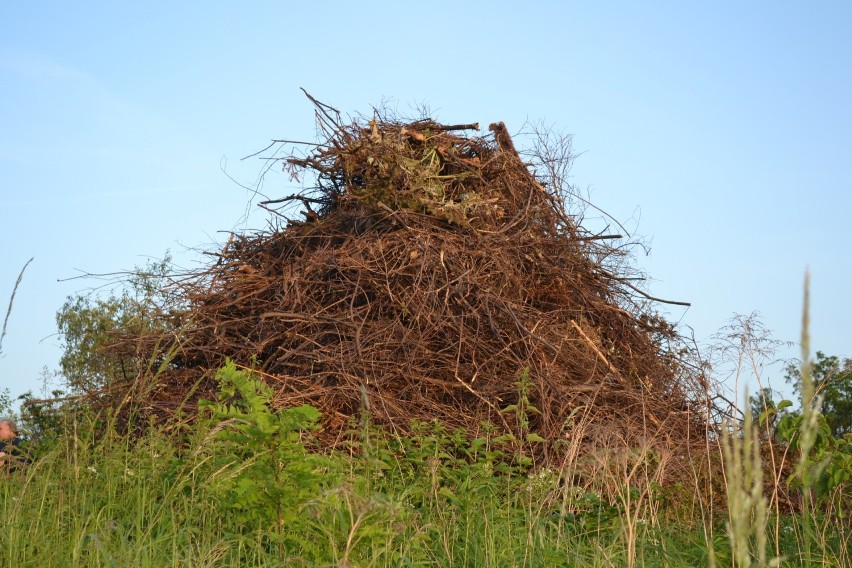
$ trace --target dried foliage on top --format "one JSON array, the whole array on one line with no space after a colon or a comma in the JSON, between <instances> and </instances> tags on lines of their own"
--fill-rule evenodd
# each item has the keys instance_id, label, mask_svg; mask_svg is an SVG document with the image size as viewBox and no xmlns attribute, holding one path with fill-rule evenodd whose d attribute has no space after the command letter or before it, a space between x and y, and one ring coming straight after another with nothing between
<instances>
[{"instance_id":1,"label":"dried foliage on top","mask_svg":"<svg viewBox=\"0 0 852 568\"><path fill-rule=\"evenodd\" d=\"M623 273L625 251L605 235L590 234L565 210L560 188L537 177L519 155L503 123L491 124L489 135L466 135L478 125L443 125L427 119L407 123L383 118L343 125L330 108L318 104L318 118L327 138L308 156L281 158L290 173L316 181L313 191L263 203L267 209L302 203L304 218L267 231L233 236L211 265L177 284L186 309L177 315L179 331L122 338L118 345L141 355L140 360L162 362L159 371L135 383L147 411L161 416L192 409L198 397L209 397L215 386L209 378L227 357L256 370L274 390L276 405L312 404L324 414L324 436L331 442L339 438L361 407L365 392L373 420L404 434L413 420L436 421L474 433L486 421L521 436L526 428L549 441L541 451L552 457L567 429L584 425L583 441L592 446L642 443L655 436L662 445L702 437L704 390L680 364L673 347L678 340L670 325L650 311L648 298ZM523 388L538 411L529 413L529 423L506 408L516 403ZM521 375L529 378L527 387L517 384Z\"/></svg>"}]
</instances>

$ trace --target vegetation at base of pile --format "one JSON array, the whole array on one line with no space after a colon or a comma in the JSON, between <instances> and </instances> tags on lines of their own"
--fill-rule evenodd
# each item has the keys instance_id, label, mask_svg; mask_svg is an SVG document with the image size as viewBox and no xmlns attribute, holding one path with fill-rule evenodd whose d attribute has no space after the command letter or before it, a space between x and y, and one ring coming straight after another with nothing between
<instances>
[{"instance_id":1,"label":"vegetation at base of pile","mask_svg":"<svg viewBox=\"0 0 852 568\"><path fill-rule=\"evenodd\" d=\"M59 428L41 442L32 465L0 475L0 515L4 520L0 549L4 565L17 566L508 566L678 566L729 565L734 557L722 517L702 520L694 487L630 481L636 465L654 467L655 457L634 451L631 456L608 455L610 462L635 466L601 474L597 482L620 486L621 499L608 500L592 486L571 484L571 468L534 470L517 460L513 441L484 426L482 436L473 440L436 422L411 424L411 436L402 439L372 423L367 400L350 426L345 447L333 452L320 451L314 433L319 416L310 406L273 410L267 385L230 362L217 373L219 396L205 405L204 416L178 433L149 428L141 437L118 433L109 417L94 417L90 412L66 413ZM816 509L811 515L812 557L829 566L849 565L852 530L849 521ZM768 550L779 550L787 565L804 565L802 517L786 513L775 519L769 510L767 523L779 523L778 541L771 530L764 533Z\"/></svg>"}]
</instances>

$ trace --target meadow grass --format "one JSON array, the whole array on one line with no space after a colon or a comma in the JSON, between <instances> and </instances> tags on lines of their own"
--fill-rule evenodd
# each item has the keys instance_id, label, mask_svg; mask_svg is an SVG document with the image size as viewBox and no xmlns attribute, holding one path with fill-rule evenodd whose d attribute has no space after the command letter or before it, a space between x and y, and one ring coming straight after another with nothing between
<instances>
[{"instance_id":1,"label":"meadow grass","mask_svg":"<svg viewBox=\"0 0 852 568\"><path fill-rule=\"evenodd\" d=\"M759 550L780 550L785 565L849 566L850 526L837 517L813 510L807 524L800 515L786 514L779 519L781 541L776 543L771 512L754 508L762 499L753 477L735 483L734 467L754 468L755 463L729 463L729 508L732 513L700 521L692 488L677 492L629 477L649 462L641 451L609 458L622 461L623 491L610 500L591 490L566 484L567 471L533 470L514 462L507 446L486 437L471 441L436 424L419 424L413 436L401 439L374 429L366 437L362 426L355 429L350 452L318 453L306 431L290 431L277 443L317 458L309 475L298 469L283 470L277 482L288 490L286 515L274 513L270 488L252 486L255 465L266 455L219 436L228 428L207 421L185 431L179 440L152 429L139 440L125 436L87 417L70 420L63 435L28 466L0 477L0 514L4 520L0 538L0 563L4 566L379 566L542 566L757 566L769 564ZM755 456L747 447L731 448L742 456ZM726 523L735 531L727 538ZM605 483L619 483L615 475Z\"/></svg>"},{"instance_id":2,"label":"meadow grass","mask_svg":"<svg viewBox=\"0 0 852 568\"><path fill-rule=\"evenodd\" d=\"M707 563L701 527L647 520L648 508L627 512L617 503L607 503L595 494L561 486L559 472L544 471L529 476L526 469L512 465L503 453L474 445L436 425L421 425L421 434L403 441L373 433L371 458L344 454L323 457L323 473L308 480L295 476L280 483L307 488L281 525L283 547L275 540L277 516L248 513L235 506L233 491L242 488L242 474L249 466L241 455L206 432L191 432L181 445L153 431L138 441L112 433L94 436L94 423L72 423L62 442L47 450L27 468L6 474L0 481L0 510L5 522L0 535L0 558L4 566L595 566L653 565L658 566L692 566Z\"/></svg>"}]
</instances>

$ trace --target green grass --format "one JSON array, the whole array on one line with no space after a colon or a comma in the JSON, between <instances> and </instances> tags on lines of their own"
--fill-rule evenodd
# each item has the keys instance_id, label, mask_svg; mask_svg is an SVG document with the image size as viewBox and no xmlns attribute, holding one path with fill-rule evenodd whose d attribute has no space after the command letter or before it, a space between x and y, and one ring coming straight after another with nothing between
<instances>
[{"instance_id":1,"label":"green grass","mask_svg":"<svg viewBox=\"0 0 852 568\"><path fill-rule=\"evenodd\" d=\"M626 487L625 495L610 501L593 492L565 485L563 472L546 470L532 474L488 437L471 442L436 425L420 425L417 433L406 440L356 428L352 452L318 455L306 430L292 430L281 439L288 452L302 452L300 460L313 460L309 474L298 468L283 468L277 484L288 488L283 515L270 506L278 497L266 488L250 492L261 456L250 456L244 444L221 436L232 424L221 429L211 420L182 433L180 443L154 430L135 442L93 422L70 422L60 442L45 451L27 468L0 477L0 514L4 520L0 538L0 565L7 566L428 566L707 566L713 557L717 566L746 565L732 550L725 531L726 516L703 523L693 519L684 494L655 489L644 495L642 487ZM849 566L850 526L839 519L813 513L808 525L795 515L782 517L779 547L787 565L802 565L807 541L814 565ZM776 550L773 531L764 531L768 550Z\"/></svg>"}]
</instances>

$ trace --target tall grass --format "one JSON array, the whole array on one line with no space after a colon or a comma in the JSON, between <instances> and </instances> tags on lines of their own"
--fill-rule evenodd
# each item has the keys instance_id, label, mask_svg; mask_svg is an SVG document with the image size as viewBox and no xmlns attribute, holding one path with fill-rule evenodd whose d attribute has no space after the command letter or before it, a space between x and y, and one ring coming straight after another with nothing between
<instances>
[{"instance_id":1,"label":"tall grass","mask_svg":"<svg viewBox=\"0 0 852 568\"><path fill-rule=\"evenodd\" d=\"M767 566L767 501L763 494L764 474L761 464L758 433L753 424L750 408L746 410L741 432L733 425L726 426L723 430L722 442L726 480L728 517L727 528L732 550L734 563L737 567ZM778 564L776 558L771 565Z\"/></svg>"},{"instance_id":2,"label":"tall grass","mask_svg":"<svg viewBox=\"0 0 852 568\"><path fill-rule=\"evenodd\" d=\"M745 411L742 425L727 424L722 432L723 460L727 498L727 530L731 546L732 564L738 567L791 565L852 566L852 525L847 514L835 507L837 500L832 497L816 502L813 491L827 463L826 459L816 460L812 454L820 429L820 409L822 402L816 391L811 370L809 330L809 275L805 274L801 345L801 416L797 424L790 447L779 447L767 420L765 437L760 437L749 407ZM783 512L780 503L784 494L798 495L798 514ZM744 341L741 356L748 351L753 363L754 348ZM833 491L838 495L848 494L848 487L839 486ZM767 545L772 545L776 553L774 558L767 558ZM757 365L752 365L758 384L762 386ZM761 453L770 456L769 464L762 464ZM767 486L770 490L771 501L767 501L763 491ZM795 463L790 465L791 451L795 452ZM794 475L785 475L792 468Z\"/></svg>"},{"instance_id":3,"label":"tall grass","mask_svg":"<svg viewBox=\"0 0 852 568\"><path fill-rule=\"evenodd\" d=\"M488 566L708 566L711 556L721 565L749 566L762 564L760 532L751 532L743 539L705 539L702 524L689 518L691 489L678 493L654 482L659 460L646 450L601 455L598 483L618 486L621 490L612 501L590 487L567 484L571 469L530 471L511 462L510 447L486 436L472 442L435 424L421 425L418 434L401 440L373 430L369 462L361 453L323 455L322 476L305 479L297 469L283 470L282 486L306 490L297 498L292 496L286 516L255 514L240 507L241 475L252 466L243 455L217 437L217 426L188 430L180 444L154 430L138 441L114 434L92 435L104 426L82 420L69 423L66 436L27 467L0 477L0 513L4 521L0 537L0 565L7 566ZM823 554L824 564L838 566L848 560L833 543L827 520L815 525L815 550ZM782 525L791 532L779 546L793 566L803 559L800 517L789 516ZM731 511L744 511L739 518L755 530L766 524L758 517L750 518L749 504L731 490ZM302 437L307 452L312 445L308 436ZM752 480L740 485L749 494ZM726 519L716 518L717 532Z\"/></svg>"},{"instance_id":4,"label":"tall grass","mask_svg":"<svg viewBox=\"0 0 852 568\"><path fill-rule=\"evenodd\" d=\"M699 525L669 523L659 511L660 496L650 481L639 483L646 458L641 451L609 456L606 483L623 484L624 492L612 502L593 490L565 484L569 469L533 471L513 461L514 442L487 433L472 441L437 424L419 424L414 436L398 439L372 427L367 436L364 424L353 427L353 452L315 453L308 431L292 431L289 440L323 461L309 477L297 468L283 468L278 483L291 489L288 515L263 514L263 491L249 500L243 473L253 471L255 461L219 435L235 425L218 422L199 423L176 440L153 429L138 441L115 433L109 426L82 416L68 421L65 432L28 467L0 475L0 513L5 523L0 535L0 566L373 566L623 566L627 565L694 566L707 562Z\"/></svg>"},{"instance_id":5,"label":"tall grass","mask_svg":"<svg viewBox=\"0 0 852 568\"><path fill-rule=\"evenodd\" d=\"M23 278L24 273L29 265L34 259L32 256L24 265L19 273L12 290L5 315L3 319L2 327L0 327L0 355L3 355L3 342L7 333L7 329L14 302L15 296Z\"/></svg>"}]
</instances>

